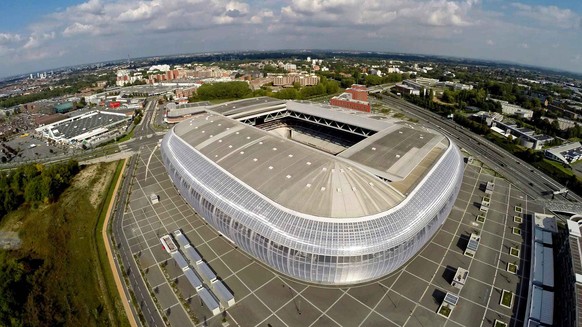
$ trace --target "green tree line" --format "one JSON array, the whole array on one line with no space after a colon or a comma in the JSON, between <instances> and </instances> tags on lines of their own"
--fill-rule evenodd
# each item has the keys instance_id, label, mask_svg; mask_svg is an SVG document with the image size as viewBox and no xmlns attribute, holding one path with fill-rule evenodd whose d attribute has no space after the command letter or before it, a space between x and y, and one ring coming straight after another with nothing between
<instances>
[{"instance_id":1,"label":"green tree line","mask_svg":"<svg viewBox=\"0 0 582 327\"><path fill-rule=\"evenodd\" d=\"M72 179L79 171L78 163L71 159L70 161L46 166L41 164L30 164L22 166L6 174L0 175L0 219L8 213L16 209L22 204L26 202L32 205L40 203L49 203L54 202L65 189L69 186Z\"/></svg>"},{"instance_id":2,"label":"green tree line","mask_svg":"<svg viewBox=\"0 0 582 327\"><path fill-rule=\"evenodd\" d=\"M246 82L238 81L234 81L232 82L215 83L209 84L204 84L197 89L197 95L195 96L198 100L207 101L205 100L226 99L237 99L246 97L252 94L251 90Z\"/></svg>"},{"instance_id":3,"label":"green tree line","mask_svg":"<svg viewBox=\"0 0 582 327\"><path fill-rule=\"evenodd\" d=\"M258 90L252 91L247 83L241 81L225 82L209 84L204 84L197 89L197 94L190 98L190 102L199 101L203 101L221 99L238 99L262 96L268 96L283 99L307 99L319 96L338 93L340 89L338 81L330 80L322 76L318 85L302 87L296 83L293 87L283 89L277 92L273 92L270 87L266 87Z\"/></svg>"},{"instance_id":4,"label":"green tree line","mask_svg":"<svg viewBox=\"0 0 582 327\"><path fill-rule=\"evenodd\" d=\"M484 89L460 90L454 90L445 89L441 97L441 101L453 104L455 105L457 109L464 110L468 106L472 106L477 107L484 111L501 112L503 108L499 102L487 99L487 91Z\"/></svg>"}]
</instances>

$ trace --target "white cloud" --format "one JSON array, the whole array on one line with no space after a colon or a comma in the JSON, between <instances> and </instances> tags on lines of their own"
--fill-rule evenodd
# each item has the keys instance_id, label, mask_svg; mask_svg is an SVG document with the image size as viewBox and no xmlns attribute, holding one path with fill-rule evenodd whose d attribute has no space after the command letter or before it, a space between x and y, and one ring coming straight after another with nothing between
<instances>
[{"instance_id":1,"label":"white cloud","mask_svg":"<svg viewBox=\"0 0 582 327\"><path fill-rule=\"evenodd\" d=\"M4 33L0 33L0 46L5 45L12 44L18 42L22 40L22 37L18 34Z\"/></svg>"},{"instance_id":2,"label":"white cloud","mask_svg":"<svg viewBox=\"0 0 582 327\"><path fill-rule=\"evenodd\" d=\"M22 29L19 34L0 31L0 74L19 68L14 62L24 63L27 59L39 66L45 63L67 64L126 57L128 53L146 55L222 50L294 48L332 48L424 53L509 60L529 63L560 66L569 65L568 69L582 70L582 63L572 63L573 54L582 53L582 45L579 40L580 14L568 9L551 6L540 6L515 3L508 5L502 13L484 9L479 0L273 0L255 1L233 0L86 0L86 2L48 14ZM58 49L85 49L65 53ZM559 44L561 52L551 48L552 44ZM508 49L500 53L499 48ZM62 54L62 62L57 59Z\"/></svg>"},{"instance_id":3,"label":"white cloud","mask_svg":"<svg viewBox=\"0 0 582 327\"><path fill-rule=\"evenodd\" d=\"M103 6L100 0L89 0L89 1L76 6L70 8L71 10L81 12L97 14L102 10Z\"/></svg>"},{"instance_id":4,"label":"white cloud","mask_svg":"<svg viewBox=\"0 0 582 327\"><path fill-rule=\"evenodd\" d=\"M449 0L395 0L391 1L379 0L360 1L356 0L291 0L290 4L281 9L282 17L291 22L300 22L312 25L322 25L337 26L345 24L376 26L384 26L398 19L411 23L433 26L468 26L474 24L470 18L470 11L480 2L476 0L467 0L463 1Z\"/></svg>"},{"instance_id":5,"label":"white cloud","mask_svg":"<svg viewBox=\"0 0 582 327\"><path fill-rule=\"evenodd\" d=\"M512 3L512 5L516 10L516 14L547 26L565 29L578 28L578 29L582 27L582 17L578 14L570 9L562 9L553 5L548 6L536 5L529 5L521 3Z\"/></svg>"},{"instance_id":6,"label":"white cloud","mask_svg":"<svg viewBox=\"0 0 582 327\"><path fill-rule=\"evenodd\" d=\"M255 24L260 24L268 20L272 20L275 16L272 10L263 10L251 17L250 21Z\"/></svg>"},{"instance_id":7,"label":"white cloud","mask_svg":"<svg viewBox=\"0 0 582 327\"><path fill-rule=\"evenodd\" d=\"M89 34L93 32L94 28L93 26L87 25L77 22L76 22L71 25L66 27L64 31L63 30L63 35L68 37L77 35L82 34Z\"/></svg>"},{"instance_id":8,"label":"white cloud","mask_svg":"<svg viewBox=\"0 0 582 327\"><path fill-rule=\"evenodd\" d=\"M32 49L37 48L44 44L48 41L54 39L56 34L55 32L49 32L47 33L33 33L28 37L28 41L22 46L25 49Z\"/></svg>"},{"instance_id":9,"label":"white cloud","mask_svg":"<svg viewBox=\"0 0 582 327\"><path fill-rule=\"evenodd\" d=\"M161 10L160 5L157 1L150 1L146 2L139 2L136 6L132 8L128 8L126 11L122 12L116 17L116 21L121 23L126 22L136 22L146 20L152 18L154 14Z\"/></svg>"}]
</instances>

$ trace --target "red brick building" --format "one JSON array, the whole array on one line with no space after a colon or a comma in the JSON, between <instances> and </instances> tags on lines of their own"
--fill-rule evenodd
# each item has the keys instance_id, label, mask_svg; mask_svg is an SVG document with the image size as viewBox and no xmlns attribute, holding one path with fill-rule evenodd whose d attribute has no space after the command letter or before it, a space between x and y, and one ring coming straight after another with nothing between
<instances>
[{"instance_id":1,"label":"red brick building","mask_svg":"<svg viewBox=\"0 0 582 327\"><path fill-rule=\"evenodd\" d=\"M368 92L366 86L357 84L353 84L350 88L346 89L345 92L352 94L352 99L355 100L361 101L368 102Z\"/></svg>"},{"instance_id":2,"label":"red brick building","mask_svg":"<svg viewBox=\"0 0 582 327\"><path fill-rule=\"evenodd\" d=\"M349 109L354 110L366 112L371 112L371 108L368 99L368 92L366 86L354 84L349 88L345 90L345 92L338 96L334 97L329 101L331 105Z\"/></svg>"}]
</instances>

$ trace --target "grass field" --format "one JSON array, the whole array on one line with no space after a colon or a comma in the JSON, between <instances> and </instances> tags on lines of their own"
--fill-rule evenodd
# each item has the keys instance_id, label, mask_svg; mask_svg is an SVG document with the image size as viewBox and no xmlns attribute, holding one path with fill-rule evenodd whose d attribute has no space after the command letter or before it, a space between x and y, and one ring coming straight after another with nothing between
<instances>
[{"instance_id":1,"label":"grass field","mask_svg":"<svg viewBox=\"0 0 582 327\"><path fill-rule=\"evenodd\" d=\"M561 171L565 174L569 176L573 175L574 174L571 169L569 169L565 167L560 163L552 160L544 159L544 163L545 162L549 165L553 166L557 169Z\"/></svg>"},{"instance_id":2,"label":"grass field","mask_svg":"<svg viewBox=\"0 0 582 327\"><path fill-rule=\"evenodd\" d=\"M114 176L118 177L122 167L120 163L115 162L86 166L75 178L71 186L64 192L56 203L33 208L26 205L6 216L2 221L0 230L18 232L22 241L21 249L7 253L22 258L31 258L41 263L31 276L32 284L27 303L23 309L23 320L33 325L88 326L129 326L121 301L118 296L103 245L103 240L100 232L108 203L112 196Z\"/></svg>"}]
</instances>

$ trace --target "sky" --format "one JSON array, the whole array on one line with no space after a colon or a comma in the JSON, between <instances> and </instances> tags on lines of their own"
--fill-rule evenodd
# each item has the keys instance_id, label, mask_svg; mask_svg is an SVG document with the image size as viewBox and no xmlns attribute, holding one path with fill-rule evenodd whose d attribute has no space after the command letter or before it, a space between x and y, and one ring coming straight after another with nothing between
<instances>
[{"instance_id":1,"label":"sky","mask_svg":"<svg viewBox=\"0 0 582 327\"><path fill-rule=\"evenodd\" d=\"M72 65L146 56L214 51L297 49L328 49L374 51L438 55L506 61L582 73L582 0L523 0L516 2L501 0L261 0L87 0L0 0L0 77Z\"/></svg>"}]
</instances>

